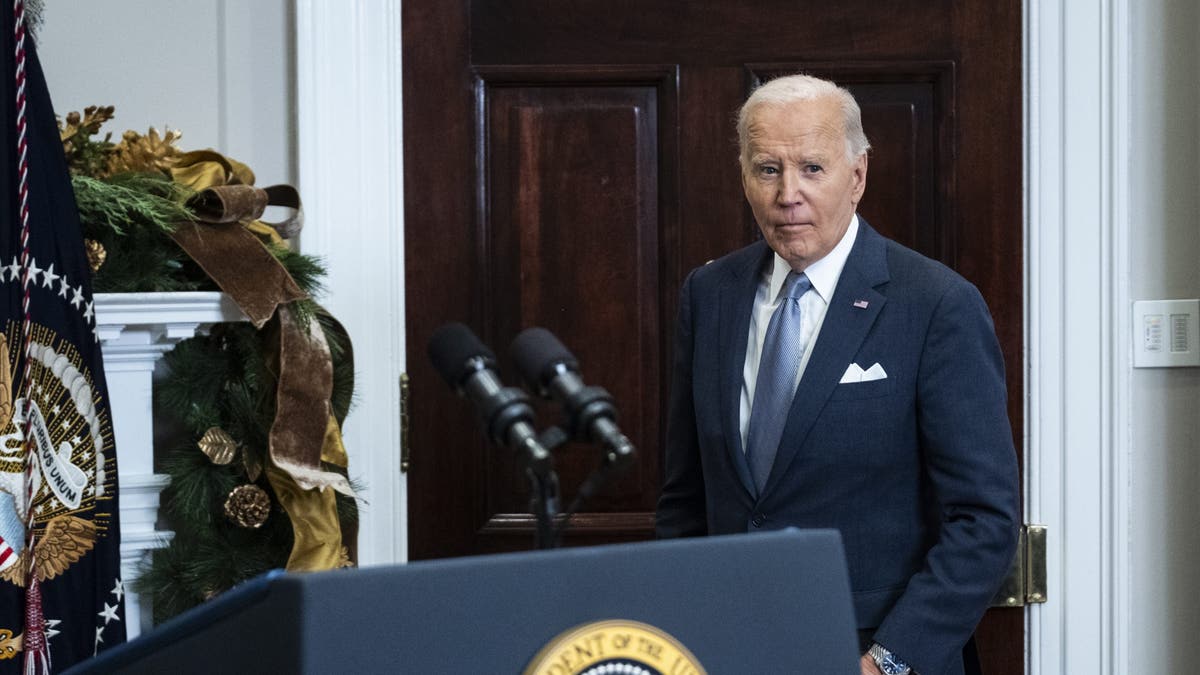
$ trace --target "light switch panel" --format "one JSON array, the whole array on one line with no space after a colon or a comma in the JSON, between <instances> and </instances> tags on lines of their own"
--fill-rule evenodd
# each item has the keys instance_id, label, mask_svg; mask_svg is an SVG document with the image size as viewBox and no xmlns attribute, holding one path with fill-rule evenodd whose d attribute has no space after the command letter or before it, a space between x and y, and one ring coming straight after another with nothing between
<instances>
[{"instance_id":1,"label":"light switch panel","mask_svg":"<svg viewBox=\"0 0 1200 675\"><path fill-rule=\"evenodd\" d=\"M1134 368L1200 366L1200 299L1135 301L1133 305L1133 326Z\"/></svg>"}]
</instances>

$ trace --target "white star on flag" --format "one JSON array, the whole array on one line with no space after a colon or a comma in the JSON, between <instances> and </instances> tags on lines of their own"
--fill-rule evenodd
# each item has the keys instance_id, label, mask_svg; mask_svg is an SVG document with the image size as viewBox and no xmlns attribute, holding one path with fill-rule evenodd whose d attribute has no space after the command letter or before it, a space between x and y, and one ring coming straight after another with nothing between
<instances>
[{"instance_id":1,"label":"white star on flag","mask_svg":"<svg viewBox=\"0 0 1200 675\"><path fill-rule=\"evenodd\" d=\"M43 272L43 279L44 277L43 287L52 289L52 283L61 276L54 273L54 264L52 263L48 269Z\"/></svg>"},{"instance_id":2,"label":"white star on flag","mask_svg":"<svg viewBox=\"0 0 1200 675\"><path fill-rule=\"evenodd\" d=\"M64 274L59 281L60 285L60 289L58 295L65 299L68 297L67 292L68 288L70 288L68 280Z\"/></svg>"},{"instance_id":3,"label":"white star on flag","mask_svg":"<svg viewBox=\"0 0 1200 675\"><path fill-rule=\"evenodd\" d=\"M122 580L116 578L114 587L110 593L116 595L118 602L122 599L124 593L123 584Z\"/></svg>"},{"instance_id":4,"label":"white star on flag","mask_svg":"<svg viewBox=\"0 0 1200 675\"><path fill-rule=\"evenodd\" d=\"M37 283L37 278L43 271L37 267L36 259L31 259L30 264L28 269L29 273L29 280L31 284L36 285Z\"/></svg>"},{"instance_id":5,"label":"white star on flag","mask_svg":"<svg viewBox=\"0 0 1200 675\"><path fill-rule=\"evenodd\" d=\"M104 603L104 609L100 612L98 612L98 616L104 617L106 626L111 621L119 621L116 611L120 603L111 605Z\"/></svg>"},{"instance_id":6,"label":"white star on flag","mask_svg":"<svg viewBox=\"0 0 1200 675\"><path fill-rule=\"evenodd\" d=\"M18 281L20 277L20 271L21 269L18 258L14 256L11 264L3 267L9 270L9 273L13 282Z\"/></svg>"},{"instance_id":7,"label":"white star on flag","mask_svg":"<svg viewBox=\"0 0 1200 675\"><path fill-rule=\"evenodd\" d=\"M71 304L77 309L79 309L81 304L83 303L85 299L82 293L82 287L77 287L79 288L71 287L74 294L71 300Z\"/></svg>"}]
</instances>

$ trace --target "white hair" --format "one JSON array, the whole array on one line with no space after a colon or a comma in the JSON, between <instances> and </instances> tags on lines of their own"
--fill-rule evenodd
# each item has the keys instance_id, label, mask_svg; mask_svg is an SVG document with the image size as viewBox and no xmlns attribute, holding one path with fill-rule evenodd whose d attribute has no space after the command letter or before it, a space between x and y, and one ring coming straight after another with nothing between
<instances>
[{"instance_id":1,"label":"white hair","mask_svg":"<svg viewBox=\"0 0 1200 675\"><path fill-rule=\"evenodd\" d=\"M842 113L848 162L852 162L870 150L870 144L863 130L859 105L851 93L833 82L808 75L799 74L776 78L757 87L739 110L737 121L740 160L743 167L749 166L748 129L752 112L761 105L768 104L779 105L831 97L836 98Z\"/></svg>"}]
</instances>

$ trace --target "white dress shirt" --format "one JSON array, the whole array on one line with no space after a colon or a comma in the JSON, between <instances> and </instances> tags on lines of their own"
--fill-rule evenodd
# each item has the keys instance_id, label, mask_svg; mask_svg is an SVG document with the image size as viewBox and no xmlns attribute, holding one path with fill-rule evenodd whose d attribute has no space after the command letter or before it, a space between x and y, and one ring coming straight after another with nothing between
<instances>
[{"instance_id":1,"label":"white dress shirt","mask_svg":"<svg viewBox=\"0 0 1200 675\"><path fill-rule=\"evenodd\" d=\"M803 269L813 287L800 298L801 315L800 347L802 355L793 386L793 392L798 385L817 339L827 309L857 235L859 220L856 213L842 238L829 254ZM759 365L768 324L780 301L780 295L785 279L792 269L784 259L775 252L772 263L764 269L752 309L740 401L740 429L743 451L746 446L747 434Z\"/></svg>"}]
</instances>

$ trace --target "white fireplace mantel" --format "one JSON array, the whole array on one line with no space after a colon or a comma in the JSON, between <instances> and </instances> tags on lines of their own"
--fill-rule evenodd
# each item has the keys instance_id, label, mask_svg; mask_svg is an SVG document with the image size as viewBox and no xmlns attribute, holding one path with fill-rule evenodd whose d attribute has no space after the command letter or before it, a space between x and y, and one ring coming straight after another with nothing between
<instances>
[{"instance_id":1,"label":"white fireplace mantel","mask_svg":"<svg viewBox=\"0 0 1200 675\"><path fill-rule=\"evenodd\" d=\"M126 583L126 625L129 640L152 625L151 612L143 610L137 594L128 590L138 571L138 567L150 552L167 544L174 533L157 529L159 494L168 482L168 476L154 472L153 380L156 367L163 355L179 342L204 332L215 323L246 320L244 315L225 294L217 292L174 292L170 293L143 293L95 294L95 302L98 332L103 355L117 453L121 534L121 574Z\"/></svg>"}]
</instances>

